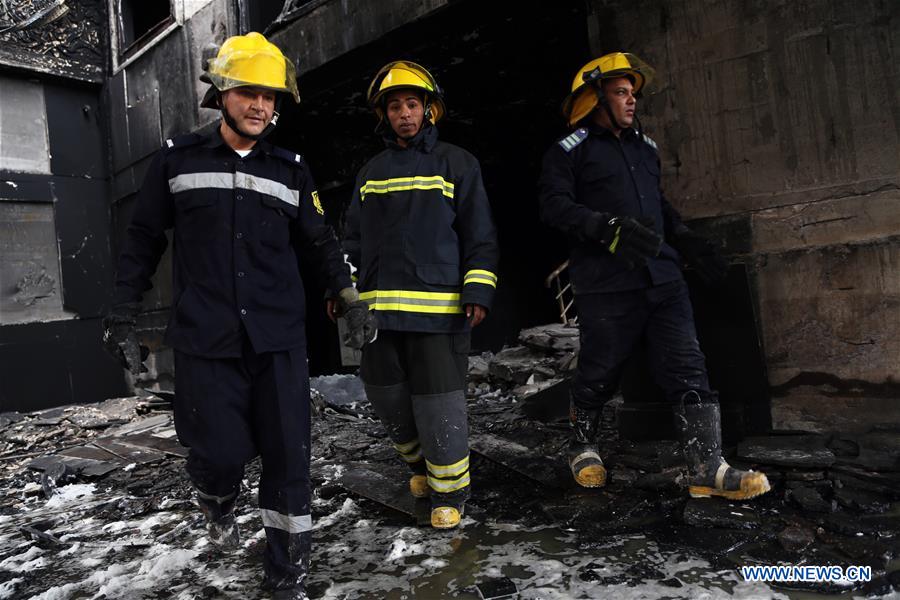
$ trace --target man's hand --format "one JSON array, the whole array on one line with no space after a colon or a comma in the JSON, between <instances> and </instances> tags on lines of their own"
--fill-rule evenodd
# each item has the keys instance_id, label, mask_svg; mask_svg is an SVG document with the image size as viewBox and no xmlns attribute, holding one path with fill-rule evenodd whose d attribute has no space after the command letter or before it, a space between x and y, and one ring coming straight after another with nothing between
<instances>
[{"instance_id":1,"label":"man's hand","mask_svg":"<svg viewBox=\"0 0 900 600\"><path fill-rule=\"evenodd\" d=\"M726 277L729 266L728 262L722 255L717 246L705 238L690 231L674 238L670 243L681 255L687 265L695 269L698 275L706 285L717 285L722 283Z\"/></svg>"},{"instance_id":2,"label":"man's hand","mask_svg":"<svg viewBox=\"0 0 900 600\"><path fill-rule=\"evenodd\" d=\"M465 314L472 328L480 324L486 316L488 311L485 307L477 304L465 304Z\"/></svg>"},{"instance_id":3,"label":"man's hand","mask_svg":"<svg viewBox=\"0 0 900 600\"><path fill-rule=\"evenodd\" d=\"M658 255L662 244L662 239L654 230L631 217L617 217L604 213L595 213L585 224L583 235L587 240L599 242L612 254L623 261L632 269L645 265L649 259Z\"/></svg>"},{"instance_id":4,"label":"man's hand","mask_svg":"<svg viewBox=\"0 0 900 600\"><path fill-rule=\"evenodd\" d=\"M119 362L122 366L134 375L138 375L149 370L142 363L149 355L149 349L139 343L135 328L137 315L140 311L140 303L126 303L115 306L102 320L103 332L103 344L108 353Z\"/></svg>"},{"instance_id":5,"label":"man's hand","mask_svg":"<svg viewBox=\"0 0 900 600\"><path fill-rule=\"evenodd\" d=\"M334 323L337 319L337 301L333 298L327 298L326 301L326 313L329 319Z\"/></svg>"},{"instance_id":6,"label":"man's hand","mask_svg":"<svg viewBox=\"0 0 900 600\"><path fill-rule=\"evenodd\" d=\"M373 342L377 335L377 321L374 314L370 311L368 303L359 299L359 293L355 288L349 287L340 291L336 304L336 310L332 309L333 314L346 320L348 331L342 340L346 346L354 349L361 350L365 344Z\"/></svg>"}]
</instances>

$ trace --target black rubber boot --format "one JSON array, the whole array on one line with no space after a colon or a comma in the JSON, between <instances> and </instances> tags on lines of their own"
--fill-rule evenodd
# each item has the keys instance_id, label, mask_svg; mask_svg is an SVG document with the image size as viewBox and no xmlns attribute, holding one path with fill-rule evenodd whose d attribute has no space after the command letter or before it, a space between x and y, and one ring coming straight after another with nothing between
<instances>
[{"instance_id":1,"label":"black rubber boot","mask_svg":"<svg viewBox=\"0 0 900 600\"><path fill-rule=\"evenodd\" d=\"M237 491L225 497L220 497L204 493L200 489L195 489L197 503L205 517L209 541L215 546L224 551L235 550L240 546L240 535L234 514L234 510L238 494Z\"/></svg>"},{"instance_id":2,"label":"black rubber boot","mask_svg":"<svg viewBox=\"0 0 900 600\"><path fill-rule=\"evenodd\" d=\"M581 486L591 488L602 487L606 482L606 470L599 455L596 441L599 429L599 411L592 411L579 408L571 401L570 406L570 423L572 427L572 437L569 444L568 455L569 466L577 483Z\"/></svg>"},{"instance_id":3,"label":"black rubber boot","mask_svg":"<svg viewBox=\"0 0 900 600\"><path fill-rule=\"evenodd\" d=\"M765 474L753 471L745 471L731 467L722 457L720 406L715 398L704 401L696 391L690 391L683 396L680 403L675 407L675 422L684 456L689 468L688 493L694 498L704 498L718 496L733 500L741 500L751 498L769 491L770 486Z\"/></svg>"}]
</instances>

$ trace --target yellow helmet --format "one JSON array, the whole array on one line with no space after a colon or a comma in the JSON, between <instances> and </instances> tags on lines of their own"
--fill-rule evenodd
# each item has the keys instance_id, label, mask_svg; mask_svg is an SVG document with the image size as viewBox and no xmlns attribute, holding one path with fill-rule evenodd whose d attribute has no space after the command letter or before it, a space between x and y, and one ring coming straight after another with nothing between
<instances>
[{"instance_id":1,"label":"yellow helmet","mask_svg":"<svg viewBox=\"0 0 900 600\"><path fill-rule=\"evenodd\" d=\"M649 65L631 53L614 52L593 60L584 65L576 74L573 80L571 92L563 102L562 111L568 123L572 127L597 107L598 99L595 87L600 80L621 77L628 77L632 79L635 95L652 82L655 72Z\"/></svg>"},{"instance_id":2,"label":"yellow helmet","mask_svg":"<svg viewBox=\"0 0 900 600\"><path fill-rule=\"evenodd\" d=\"M245 35L233 36L227 39L219 49L216 57L208 61L206 70L200 79L211 84L220 92L243 86L253 86L290 94L298 104L300 100L296 82L296 74L294 66L284 55L278 47L271 43L262 35L256 32L250 32ZM207 94L200 106L211 108L215 108L215 94Z\"/></svg>"},{"instance_id":3,"label":"yellow helmet","mask_svg":"<svg viewBox=\"0 0 900 600\"><path fill-rule=\"evenodd\" d=\"M427 97L428 109L427 118L434 124L446 113L446 107L443 100L443 92L427 69L415 63L408 61L394 61L381 68L372 81L367 92L367 100L374 109L380 120L384 121L384 109L382 103L384 96L390 91L403 88L411 88L423 90Z\"/></svg>"}]
</instances>

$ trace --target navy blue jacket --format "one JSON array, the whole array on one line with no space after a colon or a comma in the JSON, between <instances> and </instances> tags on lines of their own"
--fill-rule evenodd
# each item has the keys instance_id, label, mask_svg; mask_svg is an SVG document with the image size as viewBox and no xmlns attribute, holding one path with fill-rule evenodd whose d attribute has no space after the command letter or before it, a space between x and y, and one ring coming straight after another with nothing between
<instances>
[{"instance_id":1,"label":"navy blue jacket","mask_svg":"<svg viewBox=\"0 0 900 600\"><path fill-rule=\"evenodd\" d=\"M649 260L647 266L631 270L598 242L585 240L582 233L589 216L596 211L612 215L652 219L657 233L666 239L686 230L678 214L665 198L660 187L660 163L656 145L651 139L630 128L622 131L618 138L610 131L596 124L590 124L568 135L552 145L545 154L539 186L541 220L566 234L570 249L570 276L575 294L633 290L682 279L680 255L669 244L663 243L659 256Z\"/></svg>"},{"instance_id":2,"label":"navy blue jacket","mask_svg":"<svg viewBox=\"0 0 900 600\"><path fill-rule=\"evenodd\" d=\"M359 172L348 212L344 245L352 263L359 269L357 286L361 296L375 311L380 329L427 332L460 332L468 329L463 305L476 303L490 309L497 283L498 245L489 203L483 185L479 163L470 153L456 146L438 140L437 128L428 124L403 148L390 138L385 138L387 148L369 161Z\"/></svg>"},{"instance_id":3,"label":"navy blue jacket","mask_svg":"<svg viewBox=\"0 0 900 600\"><path fill-rule=\"evenodd\" d=\"M210 137L193 134L169 140L154 158L143 182L118 265L115 303L140 301L167 246L166 230L173 228L173 303L165 342L183 353L210 358L240 357L244 330L257 354L305 346L305 293L298 266L298 255L309 255L310 263L318 265L326 282L333 290L351 286L349 271L331 227L324 224L324 213L309 170L301 157L261 140L244 159L224 143L217 129Z\"/></svg>"}]
</instances>

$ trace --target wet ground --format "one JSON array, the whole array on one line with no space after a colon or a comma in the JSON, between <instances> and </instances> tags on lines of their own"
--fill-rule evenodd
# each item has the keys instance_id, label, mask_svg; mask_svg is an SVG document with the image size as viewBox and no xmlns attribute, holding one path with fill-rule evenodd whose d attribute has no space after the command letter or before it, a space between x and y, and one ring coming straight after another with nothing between
<instances>
[{"instance_id":1,"label":"wet ground","mask_svg":"<svg viewBox=\"0 0 900 600\"><path fill-rule=\"evenodd\" d=\"M488 386L470 388L473 494L460 529L442 533L420 524L428 509L404 494L406 473L358 395L358 382L348 378L319 379L318 414L313 421L314 549L309 589L312 599L478 598L493 586L514 585L522 598L806 598L825 593L851 597L900 597L900 515L898 473L867 471L858 465L768 466L775 490L760 499L742 503L686 499L677 449L672 442L618 442L607 413L602 443L612 478L602 490L578 490L571 484L560 455L566 435L566 424L528 419L516 397ZM0 598L258 598L263 536L254 498L259 464L249 465L239 511L244 547L224 556L210 549L183 470L182 450L172 436L171 413L164 399L121 400L96 407L73 407L29 415L0 415L3 501L0 505ZM752 564L870 565L874 581L857 584L796 584L790 587L745 582L737 569ZM742 453L774 452L783 462L785 453L762 439ZM787 460L824 460L814 443L805 455L792 449ZM841 483L841 469L851 472L857 488ZM68 458L52 453L63 448Z\"/></svg>"}]
</instances>

